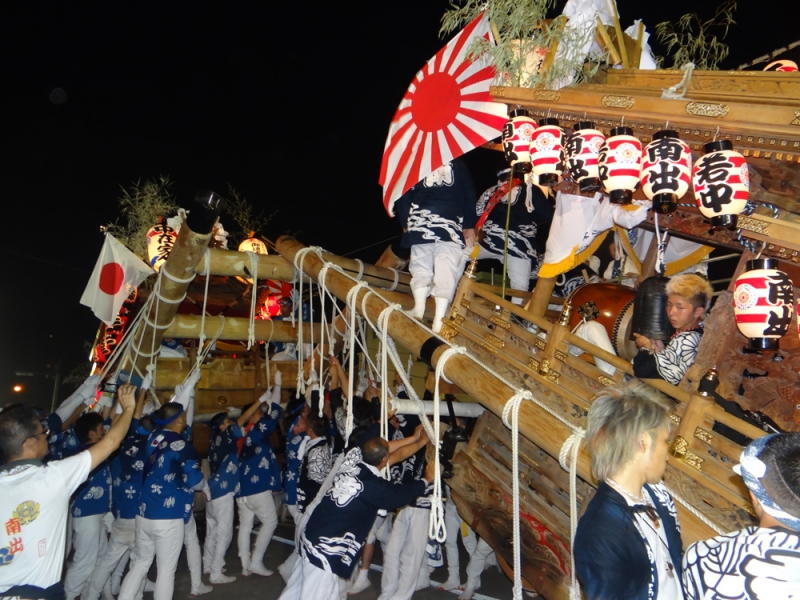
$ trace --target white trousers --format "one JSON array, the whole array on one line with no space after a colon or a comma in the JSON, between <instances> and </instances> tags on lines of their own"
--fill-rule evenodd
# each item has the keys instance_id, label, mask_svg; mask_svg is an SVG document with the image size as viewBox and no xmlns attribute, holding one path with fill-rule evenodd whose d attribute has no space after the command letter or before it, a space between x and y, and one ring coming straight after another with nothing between
<instances>
[{"instance_id":1,"label":"white trousers","mask_svg":"<svg viewBox=\"0 0 800 600\"><path fill-rule=\"evenodd\" d=\"M471 528L467 525L463 521L458 513L456 505L452 500L448 499L445 505L445 523L447 534L445 545L447 560L449 579L460 581L460 563L458 546L458 542L459 531L463 534L462 527L466 528L467 536L462 535L462 541L469 555L472 555L476 547L477 542L477 538Z\"/></svg>"},{"instance_id":2,"label":"white trousers","mask_svg":"<svg viewBox=\"0 0 800 600\"><path fill-rule=\"evenodd\" d=\"M579 325L575 331L575 335L587 341L612 354L616 354L614 350L605 327L596 321L589 321ZM595 357L594 360L596 366L606 373L613 376L616 370L614 366ZM573 356L580 356L584 351L570 344L569 351Z\"/></svg>"},{"instance_id":3,"label":"white trousers","mask_svg":"<svg viewBox=\"0 0 800 600\"><path fill-rule=\"evenodd\" d=\"M467 586L477 590L480 586L480 578L488 559L492 552L491 546L481 538L477 542L476 548L471 554L469 563L467 569Z\"/></svg>"},{"instance_id":4,"label":"white trousers","mask_svg":"<svg viewBox=\"0 0 800 600\"><path fill-rule=\"evenodd\" d=\"M118 518L114 521L105 552L100 556L92 574L87 588L81 596L81 600L97 600L100 596L105 585L128 551L133 549L135 545L135 519L122 519Z\"/></svg>"},{"instance_id":5,"label":"white trousers","mask_svg":"<svg viewBox=\"0 0 800 600\"><path fill-rule=\"evenodd\" d=\"M263 558L278 522L277 513L271 490L256 494L237 498L236 501L239 511L238 554L242 562L243 571L249 571L251 563L263 566ZM262 524L251 554L251 535L256 515Z\"/></svg>"},{"instance_id":6,"label":"white trousers","mask_svg":"<svg viewBox=\"0 0 800 600\"><path fill-rule=\"evenodd\" d=\"M192 589L198 589L202 583L202 573L201 550L196 528L196 523L192 513L188 521L184 527L184 537L183 541L186 549L187 561L190 573L190 577Z\"/></svg>"},{"instance_id":7,"label":"white trousers","mask_svg":"<svg viewBox=\"0 0 800 600\"><path fill-rule=\"evenodd\" d=\"M278 600L340 600L340 587L345 582L334 574L318 568L303 557L296 560L289 581Z\"/></svg>"},{"instance_id":8,"label":"white trousers","mask_svg":"<svg viewBox=\"0 0 800 600\"><path fill-rule=\"evenodd\" d=\"M531 262L530 258L525 259L510 255L508 255L506 265L511 289L527 291L530 284ZM481 245L477 259L496 259L503 262L503 253L490 251ZM512 303L522 305L523 299L514 297Z\"/></svg>"},{"instance_id":9,"label":"white trousers","mask_svg":"<svg viewBox=\"0 0 800 600\"><path fill-rule=\"evenodd\" d=\"M119 600L133 600L144 581L154 558L156 559L158 573L154 593L154 600L171 600L173 596L175 575L178 561L184 541L184 519L152 520L137 516L135 520L136 538L129 571L124 580L120 591Z\"/></svg>"},{"instance_id":10,"label":"white trousers","mask_svg":"<svg viewBox=\"0 0 800 600\"><path fill-rule=\"evenodd\" d=\"M88 583L99 557L104 553L107 540L107 533L103 520L103 514L72 518L72 524L74 556L65 576L64 583L65 593L67 600L71 600L81 595Z\"/></svg>"},{"instance_id":11,"label":"white trousers","mask_svg":"<svg viewBox=\"0 0 800 600\"><path fill-rule=\"evenodd\" d=\"M462 246L454 242L441 242L428 244L418 244L411 247L409 271L412 277L411 286L412 290L423 288L432 288L431 295L438 298L445 298L451 302L455 293L456 287L464 269Z\"/></svg>"},{"instance_id":12,"label":"white trousers","mask_svg":"<svg viewBox=\"0 0 800 600\"><path fill-rule=\"evenodd\" d=\"M426 551L430 510L416 507L404 507L395 519L384 558L380 600L410 600L418 584L423 585L425 577L429 575Z\"/></svg>"},{"instance_id":13,"label":"white trousers","mask_svg":"<svg viewBox=\"0 0 800 600\"><path fill-rule=\"evenodd\" d=\"M234 517L234 509L235 501L233 491L221 497L206 503L206 536L204 544L204 552L203 561L205 570L213 576L220 576L225 565L225 556L233 537Z\"/></svg>"}]
</instances>

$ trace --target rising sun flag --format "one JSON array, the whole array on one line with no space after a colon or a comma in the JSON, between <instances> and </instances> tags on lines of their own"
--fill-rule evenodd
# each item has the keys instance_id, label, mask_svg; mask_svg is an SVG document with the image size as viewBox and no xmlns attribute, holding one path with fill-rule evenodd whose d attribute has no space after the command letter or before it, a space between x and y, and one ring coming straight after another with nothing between
<instances>
[{"instance_id":1,"label":"rising sun flag","mask_svg":"<svg viewBox=\"0 0 800 600\"><path fill-rule=\"evenodd\" d=\"M394 213L394 202L415 184L446 163L500 135L507 118L507 106L492 101L489 90L495 75L495 68L487 54L474 61L468 50L476 39L492 40L488 18L484 14L467 25L418 72L405 94L391 123L383 157L379 182L383 187L384 206L391 217Z\"/></svg>"}]
</instances>

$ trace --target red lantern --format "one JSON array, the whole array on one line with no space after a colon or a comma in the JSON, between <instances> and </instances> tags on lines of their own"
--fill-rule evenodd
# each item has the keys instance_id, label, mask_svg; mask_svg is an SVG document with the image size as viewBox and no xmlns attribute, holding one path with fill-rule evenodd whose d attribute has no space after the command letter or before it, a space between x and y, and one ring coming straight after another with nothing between
<instances>
[{"instance_id":1,"label":"red lantern","mask_svg":"<svg viewBox=\"0 0 800 600\"><path fill-rule=\"evenodd\" d=\"M562 169L563 137L563 131L559 125L558 119L552 118L544 118L539 121L539 126L534 133L530 145L532 168L533 173L539 177L539 185L553 186L558 183L560 173Z\"/></svg>"},{"instance_id":2,"label":"red lantern","mask_svg":"<svg viewBox=\"0 0 800 600\"><path fill-rule=\"evenodd\" d=\"M262 309L262 317L265 319L270 319L280 314L280 303L279 305L280 298L279 296L269 295Z\"/></svg>"},{"instance_id":3,"label":"red lantern","mask_svg":"<svg viewBox=\"0 0 800 600\"><path fill-rule=\"evenodd\" d=\"M736 322L741 333L749 338L749 349L778 350L778 339L787 333L794 310L793 284L787 274L775 268L776 263L775 259L765 258L749 261L747 266L748 270L737 278L733 297Z\"/></svg>"},{"instance_id":4,"label":"red lantern","mask_svg":"<svg viewBox=\"0 0 800 600\"><path fill-rule=\"evenodd\" d=\"M712 226L720 228L736 229L737 215L745 209L749 195L749 173L745 158L733 149L731 140L721 140L704 144L705 155L696 162L693 172L693 181L696 203L701 213L711 220Z\"/></svg>"},{"instance_id":5,"label":"red lantern","mask_svg":"<svg viewBox=\"0 0 800 600\"><path fill-rule=\"evenodd\" d=\"M604 190L609 194L611 202L615 204L630 204L633 193L639 185L641 172L642 146L640 141L634 136L631 128L624 126L620 126L612 129L609 136L601 150L598 160L599 166L599 176Z\"/></svg>"},{"instance_id":6,"label":"red lantern","mask_svg":"<svg viewBox=\"0 0 800 600\"><path fill-rule=\"evenodd\" d=\"M577 123L573 126L574 132L565 141L566 168L574 182L578 183L582 192L588 192L600 189L601 184L599 179L598 156L606 138L602 133L595 128L594 123L587 121Z\"/></svg>"},{"instance_id":7,"label":"red lantern","mask_svg":"<svg viewBox=\"0 0 800 600\"><path fill-rule=\"evenodd\" d=\"M528 110L519 108L510 113L510 119L503 128L502 140L505 158L512 167L515 173L528 173L532 170L530 148L532 137L536 129L535 121L529 115Z\"/></svg>"},{"instance_id":8,"label":"red lantern","mask_svg":"<svg viewBox=\"0 0 800 600\"><path fill-rule=\"evenodd\" d=\"M671 130L662 130L653 135L653 140L645 149L643 154L641 178L642 189L648 199L653 200L653 211L663 213L670 213L676 211L678 201L689 189L691 182L691 172L692 160L690 148L686 143L679 139L678 132Z\"/></svg>"}]
</instances>

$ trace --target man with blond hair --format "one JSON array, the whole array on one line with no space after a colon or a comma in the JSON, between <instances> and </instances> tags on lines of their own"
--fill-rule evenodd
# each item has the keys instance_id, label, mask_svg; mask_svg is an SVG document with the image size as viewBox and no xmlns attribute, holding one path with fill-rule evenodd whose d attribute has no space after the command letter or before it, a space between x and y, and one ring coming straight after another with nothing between
<instances>
[{"instance_id":1,"label":"man with blond hair","mask_svg":"<svg viewBox=\"0 0 800 600\"><path fill-rule=\"evenodd\" d=\"M574 547L576 569L587 600L682 600L681 577L681 556L682 546L676 509L669 493L661 482L666 468L670 423L669 412L658 402L647 398L638 390L609 388L594 399L588 415L586 439L592 456L592 473L600 483L578 526Z\"/></svg>"}]
</instances>

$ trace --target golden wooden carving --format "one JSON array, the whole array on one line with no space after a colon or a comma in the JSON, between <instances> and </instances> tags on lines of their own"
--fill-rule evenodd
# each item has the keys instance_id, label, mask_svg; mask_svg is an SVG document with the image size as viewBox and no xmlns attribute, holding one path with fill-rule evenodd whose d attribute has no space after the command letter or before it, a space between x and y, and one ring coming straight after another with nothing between
<instances>
[{"instance_id":1,"label":"golden wooden carving","mask_svg":"<svg viewBox=\"0 0 800 600\"><path fill-rule=\"evenodd\" d=\"M671 446L670 450L673 455L677 458L683 458L685 455L688 448L688 441L681 436L676 436Z\"/></svg>"},{"instance_id":2,"label":"golden wooden carving","mask_svg":"<svg viewBox=\"0 0 800 600\"><path fill-rule=\"evenodd\" d=\"M498 354L498 350L490 344L484 341L480 342L481 347L489 351L494 354Z\"/></svg>"},{"instance_id":3,"label":"golden wooden carving","mask_svg":"<svg viewBox=\"0 0 800 600\"><path fill-rule=\"evenodd\" d=\"M533 345L540 350L546 350L546 342L538 338L534 340Z\"/></svg>"},{"instance_id":4,"label":"golden wooden carving","mask_svg":"<svg viewBox=\"0 0 800 600\"><path fill-rule=\"evenodd\" d=\"M767 235L770 223L744 216L739 216L737 222L737 226L743 230L744 230L764 235Z\"/></svg>"},{"instance_id":5,"label":"golden wooden carving","mask_svg":"<svg viewBox=\"0 0 800 600\"><path fill-rule=\"evenodd\" d=\"M451 319L455 319L458 314L458 309L456 305L452 305L450 311L450 317Z\"/></svg>"},{"instance_id":6,"label":"golden wooden carving","mask_svg":"<svg viewBox=\"0 0 800 600\"><path fill-rule=\"evenodd\" d=\"M452 341L458 333L456 329L446 322L442 324L442 328L439 335L444 339L448 341Z\"/></svg>"},{"instance_id":7,"label":"golden wooden carving","mask_svg":"<svg viewBox=\"0 0 800 600\"><path fill-rule=\"evenodd\" d=\"M675 414L671 414L670 417L671 421L675 427L679 426L681 421L681 417Z\"/></svg>"},{"instance_id":8,"label":"golden wooden carving","mask_svg":"<svg viewBox=\"0 0 800 600\"><path fill-rule=\"evenodd\" d=\"M558 102L561 96L559 92L550 90L536 90L534 93L534 99L541 101Z\"/></svg>"},{"instance_id":9,"label":"golden wooden carving","mask_svg":"<svg viewBox=\"0 0 800 600\"><path fill-rule=\"evenodd\" d=\"M796 125L800 126L800 111L794 111L795 115L795 119L790 122L790 125Z\"/></svg>"},{"instance_id":10,"label":"golden wooden carving","mask_svg":"<svg viewBox=\"0 0 800 600\"><path fill-rule=\"evenodd\" d=\"M548 379L557 384L559 383L560 373L552 369L550 369L546 376L547 378Z\"/></svg>"},{"instance_id":11,"label":"golden wooden carving","mask_svg":"<svg viewBox=\"0 0 800 600\"><path fill-rule=\"evenodd\" d=\"M528 367L534 370L538 371L540 365L539 361L533 358L529 358L528 365Z\"/></svg>"},{"instance_id":12,"label":"golden wooden carving","mask_svg":"<svg viewBox=\"0 0 800 600\"><path fill-rule=\"evenodd\" d=\"M603 106L616 108L629 109L633 108L635 101L634 97L628 96L604 95L600 101Z\"/></svg>"},{"instance_id":13,"label":"golden wooden carving","mask_svg":"<svg viewBox=\"0 0 800 600\"><path fill-rule=\"evenodd\" d=\"M460 305L465 308L468 309L470 309L470 302L467 300L462 298L460 302Z\"/></svg>"},{"instance_id":14,"label":"golden wooden carving","mask_svg":"<svg viewBox=\"0 0 800 600\"><path fill-rule=\"evenodd\" d=\"M615 381L612 379L608 377L603 375L599 375L597 378L598 381L605 386L611 387L615 386Z\"/></svg>"},{"instance_id":15,"label":"golden wooden carving","mask_svg":"<svg viewBox=\"0 0 800 600\"><path fill-rule=\"evenodd\" d=\"M567 355L565 352L558 350L557 349L554 353L555 358L561 362L565 362L567 359Z\"/></svg>"},{"instance_id":16,"label":"golden wooden carving","mask_svg":"<svg viewBox=\"0 0 800 600\"><path fill-rule=\"evenodd\" d=\"M699 427L697 427L694 434L695 437L706 443L710 443L710 442L715 436L707 431Z\"/></svg>"},{"instance_id":17,"label":"golden wooden carving","mask_svg":"<svg viewBox=\"0 0 800 600\"><path fill-rule=\"evenodd\" d=\"M465 317L462 315L458 315L458 314L453 317L453 321L458 325L462 325L465 321Z\"/></svg>"},{"instance_id":18,"label":"golden wooden carving","mask_svg":"<svg viewBox=\"0 0 800 600\"><path fill-rule=\"evenodd\" d=\"M727 116L730 108L726 105L713 103L695 102L691 102L686 105L685 109L686 113L691 115L718 118L723 118Z\"/></svg>"},{"instance_id":19,"label":"golden wooden carving","mask_svg":"<svg viewBox=\"0 0 800 600\"><path fill-rule=\"evenodd\" d=\"M503 348L505 344L503 340L491 334L488 333L484 335L484 340L494 347L499 349Z\"/></svg>"},{"instance_id":20,"label":"golden wooden carving","mask_svg":"<svg viewBox=\"0 0 800 600\"><path fill-rule=\"evenodd\" d=\"M505 330L509 330L511 326L510 322L503 319L497 316L493 316L491 319L492 323Z\"/></svg>"},{"instance_id":21,"label":"golden wooden carving","mask_svg":"<svg viewBox=\"0 0 800 600\"><path fill-rule=\"evenodd\" d=\"M549 359L544 359L540 364L539 369L539 373L542 375L546 375L549 373L550 369L550 363Z\"/></svg>"},{"instance_id":22,"label":"golden wooden carving","mask_svg":"<svg viewBox=\"0 0 800 600\"><path fill-rule=\"evenodd\" d=\"M699 471L702 471L702 464L705 460L687 449L686 451L683 462Z\"/></svg>"}]
</instances>

